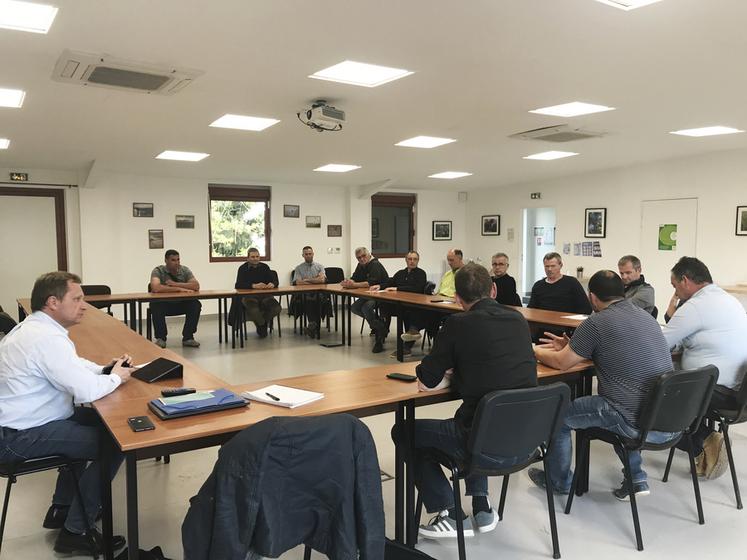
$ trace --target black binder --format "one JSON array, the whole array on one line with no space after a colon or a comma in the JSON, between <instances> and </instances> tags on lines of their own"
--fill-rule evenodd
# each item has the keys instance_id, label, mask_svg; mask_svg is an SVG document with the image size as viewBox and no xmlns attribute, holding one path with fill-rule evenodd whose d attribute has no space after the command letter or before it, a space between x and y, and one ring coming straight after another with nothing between
<instances>
[{"instance_id":1,"label":"black binder","mask_svg":"<svg viewBox=\"0 0 747 560\"><path fill-rule=\"evenodd\" d=\"M148 383L152 383L158 380L165 379L183 378L183 368L182 364L163 358L158 358L133 373L132 377Z\"/></svg>"}]
</instances>

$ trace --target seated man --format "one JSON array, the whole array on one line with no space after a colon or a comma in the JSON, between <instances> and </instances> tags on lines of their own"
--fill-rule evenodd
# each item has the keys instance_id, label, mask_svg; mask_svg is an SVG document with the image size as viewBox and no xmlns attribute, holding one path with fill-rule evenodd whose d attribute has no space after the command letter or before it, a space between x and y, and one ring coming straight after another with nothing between
<instances>
[{"instance_id":1,"label":"seated man","mask_svg":"<svg viewBox=\"0 0 747 560\"><path fill-rule=\"evenodd\" d=\"M641 263L639 259L632 255L624 255L618 262L618 267L619 273L624 285L626 299L630 299L633 303L653 315L655 306L655 293L654 289L650 284L646 283L643 274L641 274Z\"/></svg>"},{"instance_id":2,"label":"seated man","mask_svg":"<svg viewBox=\"0 0 747 560\"><path fill-rule=\"evenodd\" d=\"M438 287L435 293L448 298L454 298L455 292L455 274L464 265L463 258L463 252L459 249L452 249L447 252L447 262L450 268L442 277Z\"/></svg>"},{"instance_id":3,"label":"seated man","mask_svg":"<svg viewBox=\"0 0 747 560\"><path fill-rule=\"evenodd\" d=\"M663 329L663 334L670 348L680 347L682 351L682 369L690 369L712 364L718 368L719 374L716 387L711 397L711 408L736 409L736 397L747 371L747 314L738 300L713 283L711 275L705 264L693 257L682 257L671 270L671 283L681 304ZM693 436L693 453L696 457L696 472L707 479L717 478L727 470L728 462L723 435L704 423Z\"/></svg>"},{"instance_id":4,"label":"seated man","mask_svg":"<svg viewBox=\"0 0 747 560\"><path fill-rule=\"evenodd\" d=\"M93 523L100 510L101 474L98 460L105 430L97 413L92 409L73 405L92 402L110 393L129 379L132 369L122 364L132 362L127 354L113 361L110 375L102 375L102 367L78 356L66 330L82 321L84 309L80 277L66 272L51 272L36 279L31 296L32 314L10 332L0 343L0 463L58 454L91 461L79 477L84 504L79 503L72 478L68 472L59 473L52 504L43 522L44 528L61 529L53 548L58 553L102 554L102 536ZM111 479L115 475L124 457L120 452L112 449ZM114 547L124 546L124 538L114 537Z\"/></svg>"},{"instance_id":5,"label":"seated man","mask_svg":"<svg viewBox=\"0 0 747 560\"><path fill-rule=\"evenodd\" d=\"M421 525L419 535L428 538L456 537L456 516L465 514L456 510L452 489L439 463L430 460L425 449L436 448L458 459L466 459L466 449L475 412L481 398L492 391L537 386L537 377L528 324L521 314L494 301L495 287L486 269L479 264L471 263L460 268L455 277L455 297L465 312L448 316L436 338L431 352L416 369L420 390L438 387L453 370L453 381L463 401L452 420L415 420L414 442L416 457L415 481L427 511L437 514L428 525ZM466 478L466 494L472 497L472 509L475 529L480 532L489 532L498 524L498 516L488 502L488 483L485 475ZM465 517L464 528L465 537L474 535L472 520ZM496 458L496 466L515 464L519 458ZM402 434L392 431L395 442L401 441Z\"/></svg>"},{"instance_id":6,"label":"seated man","mask_svg":"<svg viewBox=\"0 0 747 560\"><path fill-rule=\"evenodd\" d=\"M275 277L267 264L260 262L260 254L258 249L250 248L247 253L247 261L238 268L235 289L272 289L276 287L274 283ZM267 338L268 330L268 325L272 324L273 319L280 314L282 309L280 303L273 297L269 295L258 296L252 295L242 297L242 303L245 309L247 318L255 324L259 338Z\"/></svg>"},{"instance_id":7,"label":"seated man","mask_svg":"<svg viewBox=\"0 0 747 560\"><path fill-rule=\"evenodd\" d=\"M386 287L389 280L389 276L386 270L376 258L372 256L366 247L359 247L354 251L358 264L351 278L342 281L341 286L346 289L365 288L375 291ZM375 314L376 302L372 300L359 298L353 304L351 308L352 313L364 318L369 324L375 334L375 341L372 352L379 353L383 351L383 344L388 333L385 323Z\"/></svg>"},{"instance_id":8,"label":"seated man","mask_svg":"<svg viewBox=\"0 0 747 560\"><path fill-rule=\"evenodd\" d=\"M409 251L405 257L406 267L400 270L391 278L386 291L398 291L423 294L425 289L427 279L425 271L418 267L420 257L418 251ZM420 330L425 327L423 313L413 308L406 308L402 310L402 318L406 332L400 337L405 341L404 354L409 356L414 342L421 338ZM387 323L396 310L396 306L392 304L380 304L380 307ZM396 350L389 356L396 358Z\"/></svg>"},{"instance_id":9,"label":"seated man","mask_svg":"<svg viewBox=\"0 0 747 560\"><path fill-rule=\"evenodd\" d=\"M321 307L329 298L327 294L309 293L302 296L295 294L291 300L291 308L297 317L302 313L306 315L307 321L306 334L312 338L318 337L319 333L321 315L320 311ZM294 269L293 278L294 285L309 285L326 283L325 269L323 265L314 261L314 250L309 246L304 246L302 252L303 262ZM303 310L299 309L303 304Z\"/></svg>"},{"instance_id":10,"label":"seated man","mask_svg":"<svg viewBox=\"0 0 747 560\"><path fill-rule=\"evenodd\" d=\"M571 468L572 449L571 430L598 427L629 438L639 436L638 420L641 410L658 376L673 370L671 355L659 325L653 317L624 297L624 288L620 277L612 271L602 270L592 276L589 283L591 305L596 312L581 324L570 339L546 333L549 339L541 339L544 344L535 348L535 354L539 362L563 371L587 359L593 360L597 372L598 395L580 397L571 402L563 424L551 446L548 457L549 473L554 492L565 495L569 492L573 475ZM649 495L646 472L642 470L642 460L639 452L630 452L629 457L635 495ZM660 443L671 439L675 434L651 431L646 438L648 442ZM542 469L531 468L528 472L530 478L537 485L544 488L545 480ZM618 500L629 500L625 481L613 493ZM616 449L619 457L623 457L621 449Z\"/></svg>"},{"instance_id":11,"label":"seated man","mask_svg":"<svg viewBox=\"0 0 747 560\"><path fill-rule=\"evenodd\" d=\"M515 279L507 274L509 263L509 258L505 253L499 252L492 256L492 277L496 287L496 301L504 305L518 306L522 306L521 300L517 292Z\"/></svg>"},{"instance_id":12,"label":"seated man","mask_svg":"<svg viewBox=\"0 0 747 560\"><path fill-rule=\"evenodd\" d=\"M150 303L150 307L154 330L155 342L160 348L165 348L167 336L166 316L181 315L186 315L185 321L182 333L182 346L198 348L200 343L193 338L197 329L201 310L201 302L196 299L179 301L155 301ZM160 265L152 270L150 282L150 291L154 293L184 292L189 293L200 291L200 284L189 268L180 264L180 255L176 250L170 249L165 252L165 265Z\"/></svg>"}]
</instances>

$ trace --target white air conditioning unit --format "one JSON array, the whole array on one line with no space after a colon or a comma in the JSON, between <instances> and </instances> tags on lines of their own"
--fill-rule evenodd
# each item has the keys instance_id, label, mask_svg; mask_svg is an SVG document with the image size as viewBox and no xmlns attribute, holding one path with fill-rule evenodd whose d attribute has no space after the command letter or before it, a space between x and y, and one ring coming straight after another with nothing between
<instances>
[{"instance_id":1,"label":"white air conditioning unit","mask_svg":"<svg viewBox=\"0 0 747 560\"><path fill-rule=\"evenodd\" d=\"M605 136L605 132L592 131L579 128L573 128L566 124L560 125L539 128L514 134L508 137L512 138L526 140L540 140L557 143L568 142L591 138L597 138Z\"/></svg>"},{"instance_id":2,"label":"white air conditioning unit","mask_svg":"<svg viewBox=\"0 0 747 560\"><path fill-rule=\"evenodd\" d=\"M171 95L181 90L203 73L202 71L161 67L117 59L108 55L102 55L65 50L55 65L52 76L55 81L153 94Z\"/></svg>"}]
</instances>

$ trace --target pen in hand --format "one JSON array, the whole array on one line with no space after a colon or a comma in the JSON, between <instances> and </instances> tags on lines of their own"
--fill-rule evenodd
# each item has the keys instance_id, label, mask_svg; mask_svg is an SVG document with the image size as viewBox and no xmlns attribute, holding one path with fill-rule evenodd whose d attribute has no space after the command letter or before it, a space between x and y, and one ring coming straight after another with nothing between
<instances>
[{"instance_id":1,"label":"pen in hand","mask_svg":"<svg viewBox=\"0 0 747 560\"><path fill-rule=\"evenodd\" d=\"M276 396L268 392L265 392L265 395L275 401L280 401L279 397Z\"/></svg>"}]
</instances>

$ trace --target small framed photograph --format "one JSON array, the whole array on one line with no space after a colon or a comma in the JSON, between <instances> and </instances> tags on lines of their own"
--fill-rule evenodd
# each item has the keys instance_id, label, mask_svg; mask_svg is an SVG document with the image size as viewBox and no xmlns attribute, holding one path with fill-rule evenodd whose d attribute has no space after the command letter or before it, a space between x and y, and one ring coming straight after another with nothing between
<instances>
[{"instance_id":1,"label":"small framed photograph","mask_svg":"<svg viewBox=\"0 0 747 560\"><path fill-rule=\"evenodd\" d=\"M379 222L378 218L373 217L375 218L372 218L371 235L372 239L378 238L379 236Z\"/></svg>"},{"instance_id":2,"label":"small framed photograph","mask_svg":"<svg viewBox=\"0 0 747 560\"><path fill-rule=\"evenodd\" d=\"M309 228L321 228L321 216L308 216L308 214L305 218L306 222L306 227Z\"/></svg>"},{"instance_id":3,"label":"small framed photograph","mask_svg":"<svg viewBox=\"0 0 747 560\"><path fill-rule=\"evenodd\" d=\"M432 221L432 240L437 241L443 240L448 241L452 240L452 221Z\"/></svg>"},{"instance_id":4,"label":"small framed photograph","mask_svg":"<svg viewBox=\"0 0 747 560\"><path fill-rule=\"evenodd\" d=\"M484 215L481 219L481 236L500 236L500 215Z\"/></svg>"},{"instance_id":5,"label":"small framed photograph","mask_svg":"<svg viewBox=\"0 0 747 560\"><path fill-rule=\"evenodd\" d=\"M176 225L176 229L194 229L195 215L175 215Z\"/></svg>"},{"instance_id":6,"label":"small framed photograph","mask_svg":"<svg viewBox=\"0 0 747 560\"><path fill-rule=\"evenodd\" d=\"M300 205L283 205L283 217L296 218L300 217Z\"/></svg>"},{"instance_id":7,"label":"small framed photograph","mask_svg":"<svg viewBox=\"0 0 747 560\"><path fill-rule=\"evenodd\" d=\"M342 237L342 225L328 225L327 228L327 236L330 237Z\"/></svg>"},{"instance_id":8,"label":"small framed photograph","mask_svg":"<svg viewBox=\"0 0 747 560\"><path fill-rule=\"evenodd\" d=\"M153 229L148 231L149 249L164 249L164 236L162 228L157 230Z\"/></svg>"},{"instance_id":9,"label":"small framed photograph","mask_svg":"<svg viewBox=\"0 0 747 560\"><path fill-rule=\"evenodd\" d=\"M738 206L737 208L736 223L735 234L739 236L742 235L747 235L747 206Z\"/></svg>"},{"instance_id":10,"label":"small framed photograph","mask_svg":"<svg viewBox=\"0 0 747 560\"><path fill-rule=\"evenodd\" d=\"M154 217L154 207L153 203L134 202L132 206L133 212L133 217L143 218L144 217Z\"/></svg>"},{"instance_id":11,"label":"small framed photograph","mask_svg":"<svg viewBox=\"0 0 747 560\"><path fill-rule=\"evenodd\" d=\"M606 218L607 208L587 208L585 211L585 231L584 236L587 238L606 238Z\"/></svg>"}]
</instances>

